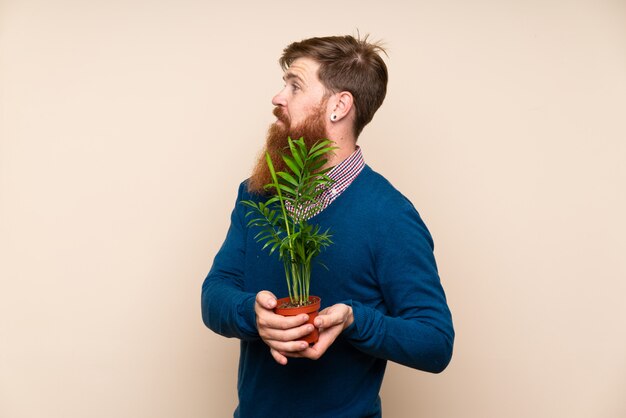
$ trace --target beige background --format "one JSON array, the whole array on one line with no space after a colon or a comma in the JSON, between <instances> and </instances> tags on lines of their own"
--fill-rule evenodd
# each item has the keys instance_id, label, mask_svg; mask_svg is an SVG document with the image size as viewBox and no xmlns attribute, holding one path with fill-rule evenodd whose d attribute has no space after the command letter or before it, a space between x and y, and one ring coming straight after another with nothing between
<instances>
[{"instance_id":1,"label":"beige background","mask_svg":"<svg viewBox=\"0 0 626 418\"><path fill-rule=\"evenodd\" d=\"M229 417L236 403L235 385L238 344L204 329L200 315L200 286L223 239L239 181L246 177L272 118L270 98L282 85L277 59L286 43L315 35L369 32L388 43L390 79L388 99L360 139L367 162L385 175L415 203L435 237L438 262L455 321L457 337L453 362L442 375L431 375L391 364L383 388L384 417L527 417L626 417L626 262L626 168L626 1L602 1L375 1L263 2L75 0L4 0L0 10L0 418L79 417Z\"/></svg>"}]
</instances>

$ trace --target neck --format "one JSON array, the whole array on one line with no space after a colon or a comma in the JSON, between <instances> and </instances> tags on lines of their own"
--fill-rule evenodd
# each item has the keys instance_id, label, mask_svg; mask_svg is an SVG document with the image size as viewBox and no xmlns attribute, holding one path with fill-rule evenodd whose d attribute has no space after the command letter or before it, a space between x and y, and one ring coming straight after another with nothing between
<instances>
[{"instance_id":1,"label":"neck","mask_svg":"<svg viewBox=\"0 0 626 418\"><path fill-rule=\"evenodd\" d=\"M337 166L351 155L356 149L356 143L352 143L348 146L341 146L337 144L338 147L330 157L326 166L329 167Z\"/></svg>"},{"instance_id":2,"label":"neck","mask_svg":"<svg viewBox=\"0 0 626 418\"><path fill-rule=\"evenodd\" d=\"M335 129L334 132L329 132L329 138L334 141L334 146L338 147L330 157L326 166L331 167L338 165L352 154L356 149L356 138L348 131L340 129Z\"/></svg>"}]
</instances>

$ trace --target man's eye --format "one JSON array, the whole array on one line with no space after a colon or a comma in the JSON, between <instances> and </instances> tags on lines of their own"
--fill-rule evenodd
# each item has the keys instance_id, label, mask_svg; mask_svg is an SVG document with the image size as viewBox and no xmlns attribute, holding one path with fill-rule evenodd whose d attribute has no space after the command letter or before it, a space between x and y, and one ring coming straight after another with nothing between
<instances>
[{"instance_id":1,"label":"man's eye","mask_svg":"<svg viewBox=\"0 0 626 418\"><path fill-rule=\"evenodd\" d=\"M294 92L298 90L300 90L300 86L296 84L292 84L292 91L294 91Z\"/></svg>"}]
</instances>

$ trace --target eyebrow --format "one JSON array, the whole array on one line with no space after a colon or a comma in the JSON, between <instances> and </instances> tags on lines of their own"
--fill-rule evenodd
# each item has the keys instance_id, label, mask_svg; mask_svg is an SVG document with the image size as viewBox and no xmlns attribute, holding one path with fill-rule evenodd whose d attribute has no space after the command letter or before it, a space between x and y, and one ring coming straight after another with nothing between
<instances>
[{"instance_id":1,"label":"eyebrow","mask_svg":"<svg viewBox=\"0 0 626 418\"><path fill-rule=\"evenodd\" d=\"M293 79L295 79L299 81L304 84L306 84L306 82L300 76L296 74L291 72L288 72L283 76L283 80L286 81Z\"/></svg>"}]
</instances>

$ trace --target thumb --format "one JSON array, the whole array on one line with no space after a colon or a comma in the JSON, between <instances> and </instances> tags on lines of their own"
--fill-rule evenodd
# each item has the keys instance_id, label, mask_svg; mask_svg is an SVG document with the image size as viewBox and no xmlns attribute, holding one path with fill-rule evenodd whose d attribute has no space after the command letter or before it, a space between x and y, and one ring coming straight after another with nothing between
<instances>
[{"instance_id":1,"label":"thumb","mask_svg":"<svg viewBox=\"0 0 626 418\"><path fill-rule=\"evenodd\" d=\"M267 309L272 309L276 306L277 300L277 299L273 293L269 291L264 290L257 293L256 298L257 303L258 303L263 307Z\"/></svg>"},{"instance_id":2,"label":"thumb","mask_svg":"<svg viewBox=\"0 0 626 418\"><path fill-rule=\"evenodd\" d=\"M328 309L324 311L326 312L322 312L314 319L314 325L318 328L328 328L341 323L342 321L342 316L338 313L336 309Z\"/></svg>"}]
</instances>

